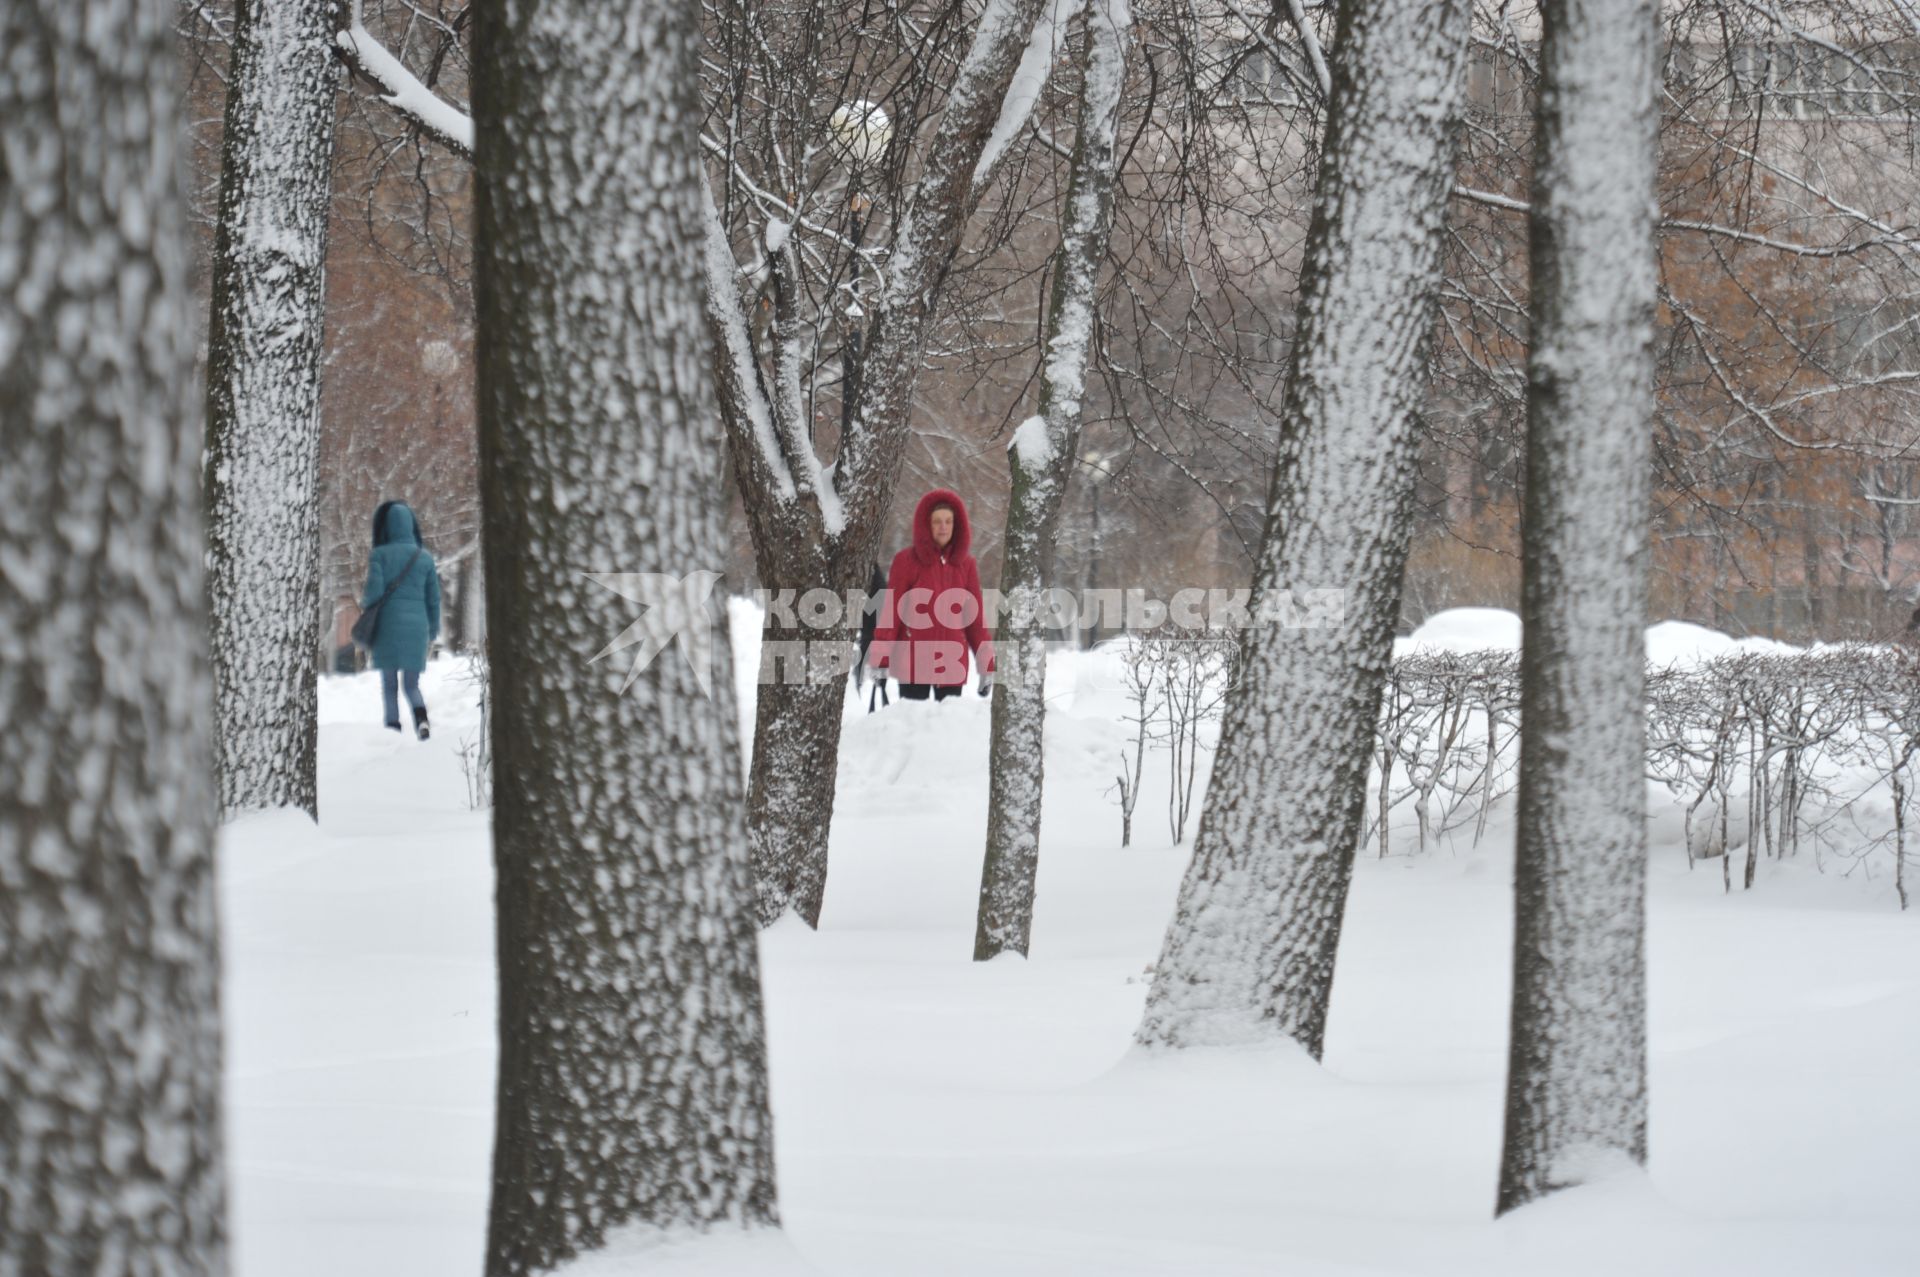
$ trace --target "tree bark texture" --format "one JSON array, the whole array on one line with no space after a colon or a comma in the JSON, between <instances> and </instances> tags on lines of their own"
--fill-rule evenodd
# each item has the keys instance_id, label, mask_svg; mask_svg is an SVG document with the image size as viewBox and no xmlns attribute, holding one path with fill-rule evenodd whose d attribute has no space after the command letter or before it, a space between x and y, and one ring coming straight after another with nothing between
<instances>
[{"instance_id":1,"label":"tree bark texture","mask_svg":"<svg viewBox=\"0 0 1920 1277\"><path fill-rule=\"evenodd\" d=\"M603 1243L614 1227L771 1226L776 1214L763 1026L727 631L706 590L724 560L718 423L701 314L701 208L694 70L700 32L696 4L605 5L593 0L491 0L476 6L474 71L480 440L492 702L500 1054L487 1272L493 1277L539 1272ZM584 573L646 573L685 581L647 610ZM623 644L637 636L666 644L643 666Z\"/></svg>"},{"instance_id":2,"label":"tree bark texture","mask_svg":"<svg viewBox=\"0 0 1920 1277\"><path fill-rule=\"evenodd\" d=\"M210 679L206 652L198 410L186 211L177 180L181 165L172 5L153 0L11 0L0 13L0 361L0 811L0 1274L217 1274L226 1271Z\"/></svg>"},{"instance_id":3,"label":"tree bark texture","mask_svg":"<svg viewBox=\"0 0 1920 1277\"><path fill-rule=\"evenodd\" d=\"M1078 135L1069 177L1060 258L1049 303L1039 414L1022 425L1009 452L1011 488L1000 589L1009 606L995 650L998 671L992 708L988 826L973 958L984 961L1006 951L1028 954L1034 906L1042 807L1046 647L1038 609L1050 566L1062 503L1078 448L1088 360L1094 335L1095 291L1112 224L1117 162L1116 133L1130 41L1128 0L1096 0L1088 12Z\"/></svg>"},{"instance_id":4,"label":"tree bark texture","mask_svg":"<svg viewBox=\"0 0 1920 1277\"><path fill-rule=\"evenodd\" d=\"M1363 830L1365 789L1409 538L1416 455L1416 414L1426 386L1445 208L1453 177L1451 131L1460 104L1468 22L1466 0L1349 0L1340 7L1332 70L1333 94L1302 278L1297 338L1281 412L1281 436L1254 585L1254 614L1269 613L1285 591L1344 590L1344 610L1311 626L1257 624L1246 631L1193 857L1155 973L1138 1039L1146 1045L1205 1045L1288 1038L1320 1056L1352 861Z\"/></svg>"},{"instance_id":5,"label":"tree bark texture","mask_svg":"<svg viewBox=\"0 0 1920 1277\"><path fill-rule=\"evenodd\" d=\"M208 359L207 536L221 808L227 812L289 806L317 815L315 641L321 618L318 475L325 263L338 80L332 0L242 0L236 6L225 119L220 206L214 253Z\"/></svg>"},{"instance_id":6,"label":"tree bark texture","mask_svg":"<svg viewBox=\"0 0 1920 1277\"><path fill-rule=\"evenodd\" d=\"M1514 975L1506 1119L1497 1211L1503 1213L1563 1186L1646 1159L1644 649L1650 497L1653 354L1657 7L1648 0L1549 0L1543 5L1544 35L1531 221L1532 315L1523 547L1522 729L1519 768Z\"/></svg>"}]
</instances>

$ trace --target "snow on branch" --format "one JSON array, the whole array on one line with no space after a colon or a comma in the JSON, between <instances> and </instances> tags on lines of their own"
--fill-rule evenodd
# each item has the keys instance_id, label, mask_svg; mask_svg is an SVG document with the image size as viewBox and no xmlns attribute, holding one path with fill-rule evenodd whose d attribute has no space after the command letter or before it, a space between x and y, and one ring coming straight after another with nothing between
<instances>
[{"instance_id":1,"label":"snow on branch","mask_svg":"<svg viewBox=\"0 0 1920 1277\"><path fill-rule=\"evenodd\" d=\"M1117 172L1116 138L1128 51L1131 16L1128 0L1095 0L1089 31L1076 166L1070 177L1067 215L1062 238L1062 267L1049 320L1042 403L1049 446L1044 452L1015 436L1022 462L1069 452L1079 431L1088 355L1093 338L1095 285L1107 250Z\"/></svg>"},{"instance_id":2,"label":"snow on branch","mask_svg":"<svg viewBox=\"0 0 1920 1277\"><path fill-rule=\"evenodd\" d=\"M1849 257L1876 248L1899 248L1911 251L1917 246L1913 237L1901 235L1880 235L1853 243L1824 246L1807 244L1707 222L1669 218L1661 222L1662 229L1685 230L1731 239L1740 242L1802 257L1827 258Z\"/></svg>"},{"instance_id":3,"label":"snow on branch","mask_svg":"<svg viewBox=\"0 0 1920 1277\"><path fill-rule=\"evenodd\" d=\"M762 388L750 338L734 282L737 265L703 169L701 182L705 230L706 309L719 346L718 372L723 381L722 394L736 403L740 412L723 416L744 419L748 429L747 442L766 470L772 489L780 501L793 501L797 490L774 429L771 410Z\"/></svg>"},{"instance_id":4,"label":"snow on branch","mask_svg":"<svg viewBox=\"0 0 1920 1277\"><path fill-rule=\"evenodd\" d=\"M1822 245L1783 239L1720 224L1690 219L1667 217L1657 223L1662 230L1686 231L1723 238L1792 255L1811 258L1840 258L1853 256L1876 248L1914 250L1920 247L1920 240L1905 234L1886 233L1849 243ZM1532 207L1529 201L1457 184L1453 192L1454 197L1515 214L1528 214Z\"/></svg>"},{"instance_id":5,"label":"snow on branch","mask_svg":"<svg viewBox=\"0 0 1920 1277\"><path fill-rule=\"evenodd\" d=\"M1052 0L1036 22L1015 74L1003 99L998 120L975 167L971 188L975 198L986 188L1013 138L1025 127L1067 39L1067 27L1085 6L1086 0Z\"/></svg>"},{"instance_id":6,"label":"snow on branch","mask_svg":"<svg viewBox=\"0 0 1920 1277\"><path fill-rule=\"evenodd\" d=\"M1288 15L1311 65L1321 105L1330 100L1332 91L1330 70L1315 30L1305 12L1302 0L1288 0ZM1252 38L1277 66L1285 66L1289 60L1274 40L1270 23L1263 23L1247 12L1233 0L1224 0L1224 8L1244 25Z\"/></svg>"},{"instance_id":7,"label":"snow on branch","mask_svg":"<svg viewBox=\"0 0 1920 1277\"><path fill-rule=\"evenodd\" d=\"M1312 64L1323 101L1330 101L1332 94L1331 73L1315 29L1305 13L1302 0L1288 0L1289 15L1291 22Z\"/></svg>"},{"instance_id":8,"label":"snow on branch","mask_svg":"<svg viewBox=\"0 0 1920 1277\"><path fill-rule=\"evenodd\" d=\"M751 197L761 212L769 218L791 219L792 225L805 230L813 237L822 238L848 252L872 254L872 249L863 250L836 227L809 217L797 214L787 201L756 183L748 169L734 160L730 162L726 145L703 132L700 137L700 145L715 161L728 169L728 179L732 188Z\"/></svg>"},{"instance_id":9,"label":"snow on branch","mask_svg":"<svg viewBox=\"0 0 1920 1277\"><path fill-rule=\"evenodd\" d=\"M805 408L798 348L789 340L780 340L771 400L762 377L734 281L738 267L704 172L702 176L707 313L721 358L717 366L722 396L737 405L737 413L724 414L729 421L744 420L749 454L765 470L766 487L779 502L791 502L808 495L818 502L823 529L836 536L845 528L845 512L837 490L801 428ZM792 276L792 245L784 230L776 235L773 228L787 223L768 223L768 259L774 270Z\"/></svg>"},{"instance_id":10,"label":"snow on branch","mask_svg":"<svg viewBox=\"0 0 1920 1277\"><path fill-rule=\"evenodd\" d=\"M351 69L381 88L383 101L450 149L470 158L473 153L473 126L471 117L440 98L434 91L418 79L361 24L360 4L354 3L350 23L336 34L336 44Z\"/></svg>"},{"instance_id":11,"label":"snow on branch","mask_svg":"<svg viewBox=\"0 0 1920 1277\"><path fill-rule=\"evenodd\" d=\"M941 123L928 149L927 163L912 188L890 263L886 302L887 306L928 305L930 277L958 237L958 231L980 194L983 159L993 136L1006 121L1011 84L1047 15L1076 0L988 0L952 89ZM915 322L907 344L917 347L923 333L923 323ZM1006 131L1009 139L1026 119L1024 112ZM997 121L991 131L986 121Z\"/></svg>"},{"instance_id":12,"label":"snow on branch","mask_svg":"<svg viewBox=\"0 0 1920 1277\"><path fill-rule=\"evenodd\" d=\"M823 530L836 537L845 527L844 511L839 497L814 448L807 426L808 397L804 388L806 328L796 313L800 271L789 221L775 219L768 221L763 239L770 282L773 290L773 321L769 335L773 346L771 385L767 396L774 437L786 459L796 492L802 498L812 497L818 502ZM716 211L709 222L708 239L710 254L714 252L721 223Z\"/></svg>"},{"instance_id":13,"label":"snow on branch","mask_svg":"<svg viewBox=\"0 0 1920 1277\"><path fill-rule=\"evenodd\" d=\"M1010 450L1016 453L1022 468L1032 474L1041 474L1051 465L1057 455L1045 416L1035 415L1029 417L1014 431L1009 446Z\"/></svg>"},{"instance_id":14,"label":"snow on branch","mask_svg":"<svg viewBox=\"0 0 1920 1277\"><path fill-rule=\"evenodd\" d=\"M1490 192L1458 184L1453 193L1455 197L1464 199L1506 211L1522 214L1530 213L1531 207L1530 202L1494 192Z\"/></svg>"}]
</instances>

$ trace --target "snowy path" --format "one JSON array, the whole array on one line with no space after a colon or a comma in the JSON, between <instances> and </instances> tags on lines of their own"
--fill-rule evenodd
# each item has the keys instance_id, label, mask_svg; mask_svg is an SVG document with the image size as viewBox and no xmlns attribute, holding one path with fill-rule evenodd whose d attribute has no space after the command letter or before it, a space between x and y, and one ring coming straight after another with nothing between
<instances>
[{"instance_id":1,"label":"snowy path","mask_svg":"<svg viewBox=\"0 0 1920 1277\"><path fill-rule=\"evenodd\" d=\"M1166 843L1163 788L1148 791L1135 824L1144 845L1118 850L1118 814L1104 795L1118 756L1117 703L1110 694L1061 695L1048 746L1049 798L1033 961L968 962L984 815L986 704L973 697L850 720L823 932L783 924L763 940L783 1210L794 1246L822 1274L1710 1273L1908 1273L1919 1247L1920 918L1898 915L1886 889L1767 863L1755 893L1723 898L1717 868L1689 874L1676 849L1657 849L1652 908L1652 1177L1568 1194L1497 1225L1489 1222L1499 1136L1509 928L1506 861L1492 850L1360 864L1323 1072L1279 1051L1140 1060L1127 1047L1185 857ZM456 746L476 719L445 665L426 680L438 735L424 747L379 731L372 679L331 680L323 687L320 828L277 815L231 826L224 847L232 1143L241 1274L426 1277L479 1272L490 1148L492 1045L490 870L485 816L467 811ZM1068 657L1053 682L1070 693L1079 667Z\"/></svg>"}]
</instances>

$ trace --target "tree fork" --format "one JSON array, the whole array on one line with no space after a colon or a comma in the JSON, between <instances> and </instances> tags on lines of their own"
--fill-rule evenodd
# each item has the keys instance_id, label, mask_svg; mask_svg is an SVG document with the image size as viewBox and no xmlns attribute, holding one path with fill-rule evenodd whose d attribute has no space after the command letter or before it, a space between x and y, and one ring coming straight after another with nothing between
<instances>
[{"instance_id":1,"label":"tree fork","mask_svg":"<svg viewBox=\"0 0 1920 1277\"><path fill-rule=\"evenodd\" d=\"M843 592L865 586L911 432L911 400L949 265L982 189L978 171L1010 85L1046 0L1010 0L988 6L946 108L931 143L897 240L894 272L868 326L854 408L832 474L841 513L838 526L830 526L818 495L804 503L784 496L754 427L755 404L771 413L758 365L734 358L724 327L736 310L731 256L709 265L710 292L709 321L715 336L712 360L761 580ZM756 707L756 761L777 741L800 746L817 770L806 778L812 795L800 801L786 783L754 784L747 822L755 856L761 917L776 918L790 908L817 927L820 903L811 896L826 880L843 693L836 678L832 695L775 693ZM811 457L781 456L787 481L818 466ZM812 630L812 639L836 637Z\"/></svg>"}]
</instances>

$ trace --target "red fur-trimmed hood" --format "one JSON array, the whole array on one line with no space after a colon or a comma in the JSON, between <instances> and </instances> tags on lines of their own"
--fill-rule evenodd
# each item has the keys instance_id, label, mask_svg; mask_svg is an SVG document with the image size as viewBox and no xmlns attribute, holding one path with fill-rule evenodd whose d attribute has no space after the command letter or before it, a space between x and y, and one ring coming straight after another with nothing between
<instances>
[{"instance_id":1,"label":"red fur-trimmed hood","mask_svg":"<svg viewBox=\"0 0 1920 1277\"><path fill-rule=\"evenodd\" d=\"M968 555L971 542L970 522L964 502L955 492L945 489L936 489L926 493L918 502L913 519L913 545L916 558L923 564L932 564L941 555L932 537L930 518L934 509L942 504L950 507L954 514L954 534L945 551L948 562L958 562Z\"/></svg>"}]
</instances>

